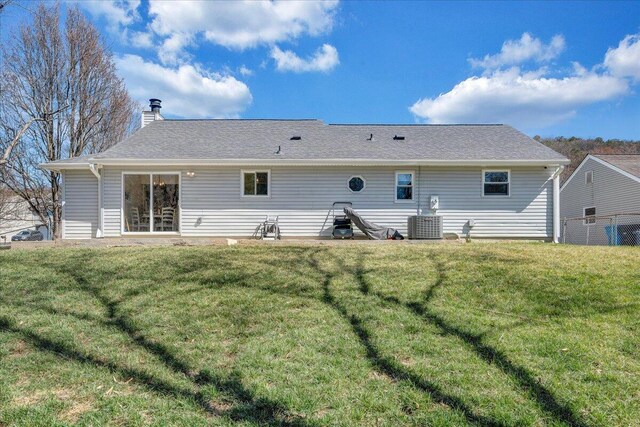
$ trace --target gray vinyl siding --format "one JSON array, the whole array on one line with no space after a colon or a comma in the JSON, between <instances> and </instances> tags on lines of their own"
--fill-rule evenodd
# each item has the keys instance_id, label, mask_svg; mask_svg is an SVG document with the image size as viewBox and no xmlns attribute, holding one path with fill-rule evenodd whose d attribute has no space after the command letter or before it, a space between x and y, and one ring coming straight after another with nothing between
<instances>
[{"instance_id":1,"label":"gray vinyl siding","mask_svg":"<svg viewBox=\"0 0 640 427\"><path fill-rule=\"evenodd\" d=\"M63 227L63 239L87 239L95 237L98 223L98 182L96 177L88 170L66 170L63 175L64 194L63 215L64 226Z\"/></svg>"},{"instance_id":2,"label":"gray vinyl siding","mask_svg":"<svg viewBox=\"0 0 640 427\"><path fill-rule=\"evenodd\" d=\"M574 218L583 216L583 208L588 207L596 207L596 216L603 216L618 213L640 213L640 183L597 161L589 158L584 163L569 182L561 189L560 213L562 218ZM593 171L593 184L587 185L585 179L586 171ZM598 231L604 233L603 226L599 225ZM600 241L607 241L603 234Z\"/></svg>"},{"instance_id":3,"label":"gray vinyl siding","mask_svg":"<svg viewBox=\"0 0 640 427\"><path fill-rule=\"evenodd\" d=\"M440 201L439 214L444 216L445 232L463 234L467 232L466 224L469 219L475 219L472 237L508 237L550 238L552 234L552 190L551 171L542 167L528 168L511 168L511 197L482 197L482 168L370 167L258 167L245 169L269 169L271 173L271 195L266 198L252 198L240 197L241 167L220 167L194 168L195 177L187 177L185 168L181 170L181 234L186 237L250 236L266 215L278 215L284 237L329 235L332 218L327 218L332 203L336 201L352 201L355 209L362 213L368 220L396 228L406 234L407 216L427 212L428 196L438 194ZM103 171L105 237L115 237L121 234L122 169L106 167ZM415 174L416 187L413 203L394 203L395 185L395 171L413 170ZM355 175L364 176L367 187L360 193L351 193L347 187L348 178ZM127 171L146 171L139 167ZM166 171L177 171L167 167Z\"/></svg>"},{"instance_id":4,"label":"gray vinyl siding","mask_svg":"<svg viewBox=\"0 0 640 427\"><path fill-rule=\"evenodd\" d=\"M443 216L445 232L467 235L468 229L466 225L469 219L473 219L475 223L470 235L477 237L520 238L526 237L537 238L551 238L553 233L553 184L551 177L553 169L536 168L511 168L511 184L509 197L499 196L482 196L482 170L468 168L446 169L430 169L422 173L421 181L425 195L424 206L428 206L428 195L435 194L439 196L440 206L438 214Z\"/></svg>"}]
</instances>

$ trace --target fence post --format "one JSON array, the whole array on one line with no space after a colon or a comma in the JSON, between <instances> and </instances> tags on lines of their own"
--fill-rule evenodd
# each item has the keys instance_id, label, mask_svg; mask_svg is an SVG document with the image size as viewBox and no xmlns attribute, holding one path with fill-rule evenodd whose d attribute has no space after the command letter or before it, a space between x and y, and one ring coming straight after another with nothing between
<instances>
[{"instance_id":1,"label":"fence post","mask_svg":"<svg viewBox=\"0 0 640 427\"><path fill-rule=\"evenodd\" d=\"M614 228L615 232L614 237L614 244L615 246L619 245L618 238L618 215L614 215Z\"/></svg>"},{"instance_id":2,"label":"fence post","mask_svg":"<svg viewBox=\"0 0 640 427\"><path fill-rule=\"evenodd\" d=\"M566 234L567 218L565 217L563 221L563 227L562 236L563 238L562 241L564 245L566 242Z\"/></svg>"},{"instance_id":3,"label":"fence post","mask_svg":"<svg viewBox=\"0 0 640 427\"><path fill-rule=\"evenodd\" d=\"M589 223L587 223L586 228L587 226L586 235L586 245L589 245L590 229L591 228Z\"/></svg>"}]
</instances>

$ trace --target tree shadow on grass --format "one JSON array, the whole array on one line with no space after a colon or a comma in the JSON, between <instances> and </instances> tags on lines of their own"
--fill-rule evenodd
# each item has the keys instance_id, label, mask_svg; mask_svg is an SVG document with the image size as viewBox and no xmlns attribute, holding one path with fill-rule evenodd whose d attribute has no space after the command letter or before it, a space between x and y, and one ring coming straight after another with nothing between
<instances>
[{"instance_id":1,"label":"tree shadow on grass","mask_svg":"<svg viewBox=\"0 0 640 427\"><path fill-rule=\"evenodd\" d=\"M428 307L439 288L443 287L446 281L446 269L443 262L436 256L432 258L436 268L437 277L435 282L426 292L422 302L404 302L395 297L371 290L371 286L366 279L366 273L363 267L363 259L361 255L355 268L350 271L358 284L358 288L362 294L375 297L387 303L405 308L419 317L438 328L444 334L456 337L462 341L479 357L488 364L496 366L504 373L513 379L524 392L544 411L558 420L575 427L588 427L587 423L580 419L569 406L560 402L551 391L541 384L527 369L512 362L505 353L482 342L483 334L474 334L454 325Z\"/></svg>"},{"instance_id":2,"label":"tree shadow on grass","mask_svg":"<svg viewBox=\"0 0 640 427\"><path fill-rule=\"evenodd\" d=\"M370 334L362 322L357 316L348 313L347 308L335 298L331 290L331 283L337 273L321 269L318 259L312 258L309 264L322 276L323 302L333 309L350 324L353 332L358 338L365 350L367 359L378 372L394 380L403 380L408 382L418 389L428 394L433 401L446 405L462 414L470 424L485 426L503 426L503 424L494 419L477 414L458 397L445 393L438 385L423 378L404 367L391 358L384 356L372 341ZM368 285L362 280L361 285L367 289ZM360 271L361 276L365 275Z\"/></svg>"},{"instance_id":3,"label":"tree shadow on grass","mask_svg":"<svg viewBox=\"0 0 640 427\"><path fill-rule=\"evenodd\" d=\"M346 272L354 277L362 294L405 309L440 329L443 333L457 337L488 364L493 364L515 380L543 410L558 420L573 426L587 426L567 406L562 404L524 368L512 363L504 353L482 342L483 335L472 334L452 324L431 309L428 305L446 281L446 267L436 259L436 282L428 289L421 302L404 302L398 298L374 291L366 279L368 272L364 269L362 255L355 268L349 268L338 259L338 270L326 270L319 265L318 256L326 251L314 248L300 253L299 259L307 258L308 262L290 266L293 273L308 275L310 270L299 267L304 264L311 268L314 278L319 278L320 294L310 289L268 286L242 276L233 276L231 283L220 282L214 277L192 277L202 286L220 288L228 286L240 286L277 294L284 294L317 300L317 296L347 322L365 350L367 358L375 370L393 379L403 380L429 395L436 402L445 404L465 417L469 423L486 426L500 426L504 424L492 418L478 414L459 397L446 393L442 388L381 353L374 343L362 320L348 310L333 294L331 284L335 277ZM140 291L127 292L117 300L109 298L98 284L91 283L81 274L83 265L89 259L77 259L75 264L67 264L64 272L83 290L96 299L105 310L106 324L111 325L142 349L156 357L175 374L187 379L191 385L186 387L176 386L140 370L125 367L81 351L69 345L49 340L0 316L0 328L21 334L38 348L52 352L64 358L105 368L131 378L137 383L162 394L192 400L207 414L269 425L316 425L310 421L294 416L280 403L257 397L243 386L241 377L237 372L224 376L206 371L195 371L166 346L146 338L122 308L122 302L139 295ZM211 401L203 390L208 385L218 390L225 400L223 406ZM205 262L202 266L198 262L187 270L192 273L199 268L208 269L221 266L212 266Z\"/></svg>"},{"instance_id":4,"label":"tree shadow on grass","mask_svg":"<svg viewBox=\"0 0 640 427\"><path fill-rule=\"evenodd\" d=\"M122 366L105 358L92 355L66 343L51 340L26 328L15 325L13 321L4 317L0 317L0 329L20 335L41 351L50 352L64 359L107 369L128 378L152 391L177 398L186 399L193 402L207 414L211 416L227 417L235 421L247 421L264 425L293 426L313 426L317 424L292 414L284 405L278 402L257 396L243 385L241 375L237 371L228 376L218 375L206 370L196 371L172 352L167 346L149 339L140 331L120 307L121 302L108 298L98 286L90 283L81 273L83 262L89 261L86 256L73 265L66 265L60 270L74 280L78 287L99 302L106 312L106 319L100 321L101 325L114 327L134 344L155 357L174 374L189 381L191 387L182 387L157 378L142 370ZM212 401L203 388L210 385L219 392L223 401ZM94 322L100 319L78 317L73 313L73 318ZM44 311L53 314L59 314L56 309Z\"/></svg>"}]
</instances>

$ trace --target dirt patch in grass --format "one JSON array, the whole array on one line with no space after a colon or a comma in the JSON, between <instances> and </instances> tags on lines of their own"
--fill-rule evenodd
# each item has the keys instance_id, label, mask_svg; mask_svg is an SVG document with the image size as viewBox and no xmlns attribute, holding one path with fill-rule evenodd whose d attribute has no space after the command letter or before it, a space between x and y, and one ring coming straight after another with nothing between
<instances>
[{"instance_id":1,"label":"dirt patch in grass","mask_svg":"<svg viewBox=\"0 0 640 427\"><path fill-rule=\"evenodd\" d=\"M323 418L333 409L329 407L324 407L326 408L322 408L314 412L314 418L319 419Z\"/></svg>"},{"instance_id":2,"label":"dirt patch in grass","mask_svg":"<svg viewBox=\"0 0 640 427\"><path fill-rule=\"evenodd\" d=\"M404 357L399 360L402 365L406 367L410 367L414 365L415 364L415 360L412 358L408 357Z\"/></svg>"},{"instance_id":3,"label":"dirt patch in grass","mask_svg":"<svg viewBox=\"0 0 640 427\"><path fill-rule=\"evenodd\" d=\"M32 406L38 403L46 398L47 393L42 391L37 391L35 392L30 392L13 398L12 403L13 406L25 407Z\"/></svg>"},{"instance_id":4,"label":"dirt patch in grass","mask_svg":"<svg viewBox=\"0 0 640 427\"><path fill-rule=\"evenodd\" d=\"M9 357L16 358L23 357L31 353L31 350L26 342L22 340L19 340L15 342L15 343L9 351Z\"/></svg>"},{"instance_id":5,"label":"dirt patch in grass","mask_svg":"<svg viewBox=\"0 0 640 427\"><path fill-rule=\"evenodd\" d=\"M85 413L93 409L93 399L88 399L86 400L74 400L68 408L63 411L59 414L59 418L61 421L73 423L77 422L80 417Z\"/></svg>"},{"instance_id":6,"label":"dirt patch in grass","mask_svg":"<svg viewBox=\"0 0 640 427\"><path fill-rule=\"evenodd\" d=\"M232 409L234 405L232 403L223 401L210 401L209 405L210 404L211 408L213 408L215 412L222 413L228 412Z\"/></svg>"},{"instance_id":7,"label":"dirt patch in grass","mask_svg":"<svg viewBox=\"0 0 640 427\"><path fill-rule=\"evenodd\" d=\"M371 371L368 376L369 379L386 382L389 383L395 383L396 379L382 372L376 371Z\"/></svg>"}]
</instances>

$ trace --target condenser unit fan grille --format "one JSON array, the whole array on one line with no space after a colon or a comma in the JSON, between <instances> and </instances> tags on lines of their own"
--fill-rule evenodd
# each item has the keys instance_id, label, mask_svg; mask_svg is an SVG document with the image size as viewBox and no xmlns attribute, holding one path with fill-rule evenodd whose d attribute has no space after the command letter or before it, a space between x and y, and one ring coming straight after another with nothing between
<instances>
[{"instance_id":1,"label":"condenser unit fan grille","mask_svg":"<svg viewBox=\"0 0 640 427\"><path fill-rule=\"evenodd\" d=\"M442 216L430 215L417 215L408 217L408 235L409 239L443 239L443 225Z\"/></svg>"}]
</instances>

